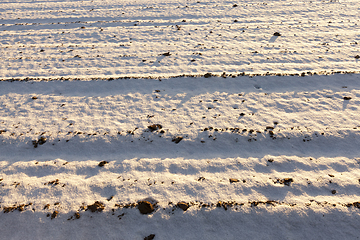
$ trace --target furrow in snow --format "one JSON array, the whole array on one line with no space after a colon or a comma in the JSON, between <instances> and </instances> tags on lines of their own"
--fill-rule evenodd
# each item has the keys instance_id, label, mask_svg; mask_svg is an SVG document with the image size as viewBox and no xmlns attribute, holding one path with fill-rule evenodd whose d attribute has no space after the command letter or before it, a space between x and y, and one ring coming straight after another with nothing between
<instances>
[{"instance_id":1,"label":"furrow in snow","mask_svg":"<svg viewBox=\"0 0 360 240\"><path fill-rule=\"evenodd\" d=\"M83 78L104 77L126 77L171 76L185 74L202 74L209 72L220 74L224 72L235 74L241 72L259 73L274 72L281 73L288 72L292 73L330 71L357 71L359 50L357 7L357 1L320 1L302 2L276 1L258 3L253 1L247 1L236 4L224 1L192 2L181 3L177 1L143 2L137 3L110 1L100 3L96 2L74 2L8 3L3 4L3 10L0 14L2 21L0 27L1 79L35 77L46 78L57 77ZM168 56L162 55L169 52Z\"/></svg>"}]
</instances>

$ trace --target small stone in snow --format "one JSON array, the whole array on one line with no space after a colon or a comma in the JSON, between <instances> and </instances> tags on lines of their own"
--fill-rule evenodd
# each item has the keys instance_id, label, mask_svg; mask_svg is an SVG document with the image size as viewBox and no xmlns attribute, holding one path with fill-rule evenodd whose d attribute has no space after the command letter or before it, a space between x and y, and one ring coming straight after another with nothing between
<instances>
[{"instance_id":1,"label":"small stone in snow","mask_svg":"<svg viewBox=\"0 0 360 240\"><path fill-rule=\"evenodd\" d=\"M155 236L155 234L150 234L150 235L144 238L144 240L153 240Z\"/></svg>"},{"instance_id":2,"label":"small stone in snow","mask_svg":"<svg viewBox=\"0 0 360 240\"><path fill-rule=\"evenodd\" d=\"M189 208L189 204L183 201L182 201L178 203L177 202L177 207L181 208L184 212L185 211Z\"/></svg>"},{"instance_id":3,"label":"small stone in snow","mask_svg":"<svg viewBox=\"0 0 360 240\"><path fill-rule=\"evenodd\" d=\"M102 167L109 162L106 161L102 161L97 165L100 167Z\"/></svg>"},{"instance_id":4,"label":"small stone in snow","mask_svg":"<svg viewBox=\"0 0 360 240\"><path fill-rule=\"evenodd\" d=\"M176 137L172 139L172 142L175 142L177 144L184 138L182 137Z\"/></svg>"},{"instance_id":5,"label":"small stone in snow","mask_svg":"<svg viewBox=\"0 0 360 240\"><path fill-rule=\"evenodd\" d=\"M347 100L351 100L353 98L349 97L345 97L342 99Z\"/></svg>"},{"instance_id":6,"label":"small stone in snow","mask_svg":"<svg viewBox=\"0 0 360 240\"><path fill-rule=\"evenodd\" d=\"M276 36L280 36L282 35L278 32L276 32L272 35Z\"/></svg>"},{"instance_id":7,"label":"small stone in snow","mask_svg":"<svg viewBox=\"0 0 360 240\"><path fill-rule=\"evenodd\" d=\"M204 177L200 177L199 176L198 181L204 181L206 179Z\"/></svg>"},{"instance_id":8,"label":"small stone in snow","mask_svg":"<svg viewBox=\"0 0 360 240\"><path fill-rule=\"evenodd\" d=\"M239 180L234 178L229 178L230 183L239 182Z\"/></svg>"},{"instance_id":9,"label":"small stone in snow","mask_svg":"<svg viewBox=\"0 0 360 240\"><path fill-rule=\"evenodd\" d=\"M154 208L152 204L148 201L140 201L137 206L141 214L149 214L153 212L154 210Z\"/></svg>"}]
</instances>

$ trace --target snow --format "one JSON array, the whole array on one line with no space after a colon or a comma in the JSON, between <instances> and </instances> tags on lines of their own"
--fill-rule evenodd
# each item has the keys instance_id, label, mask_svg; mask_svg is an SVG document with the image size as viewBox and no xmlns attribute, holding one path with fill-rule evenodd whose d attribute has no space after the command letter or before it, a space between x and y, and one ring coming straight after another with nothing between
<instances>
[{"instance_id":1,"label":"snow","mask_svg":"<svg viewBox=\"0 0 360 240\"><path fill-rule=\"evenodd\" d=\"M233 2L221 0L209 1L175 1L171 0L153 1L122 1L108 0L104 1L36 1L28 2L22 1L3 3L0 15L3 23L0 27L1 45L0 78L8 79L17 78L59 78L63 77L87 79L91 77L125 77L174 76L186 74L223 73L264 73L269 72L282 73L349 71L358 71L358 60L354 58L359 52L358 1L249 1ZM274 36L274 32L279 32L282 36ZM172 55L164 56L168 52Z\"/></svg>"},{"instance_id":2,"label":"snow","mask_svg":"<svg viewBox=\"0 0 360 240\"><path fill-rule=\"evenodd\" d=\"M357 239L360 216L360 119L360 81L358 71L359 40L357 11L360 4L356 1L244 1L238 2L222 1L63 1L1 1L0 46L0 221L3 239L144 239L154 233L156 239ZM155 211L143 215L138 204L142 200L150 201ZM177 204L182 201L189 205L185 211Z\"/></svg>"}]
</instances>

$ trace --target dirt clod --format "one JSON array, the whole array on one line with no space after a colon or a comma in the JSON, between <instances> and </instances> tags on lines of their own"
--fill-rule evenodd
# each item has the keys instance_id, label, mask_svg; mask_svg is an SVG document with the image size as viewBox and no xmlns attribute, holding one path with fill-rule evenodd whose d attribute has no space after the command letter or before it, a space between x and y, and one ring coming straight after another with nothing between
<instances>
[{"instance_id":1,"label":"dirt clod","mask_svg":"<svg viewBox=\"0 0 360 240\"><path fill-rule=\"evenodd\" d=\"M150 234L150 235L144 238L144 240L153 240L155 236L155 234Z\"/></svg>"},{"instance_id":2,"label":"dirt clod","mask_svg":"<svg viewBox=\"0 0 360 240\"><path fill-rule=\"evenodd\" d=\"M158 124L155 124L148 126L148 129L152 132L157 130L162 129L162 125Z\"/></svg>"},{"instance_id":3,"label":"dirt clod","mask_svg":"<svg viewBox=\"0 0 360 240\"><path fill-rule=\"evenodd\" d=\"M60 179L55 179L57 180L50 181L46 184L50 185L58 185L60 183L59 180Z\"/></svg>"},{"instance_id":4,"label":"dirt clod","mask_svg":"<svg viewBox=\"0 0 360 240\"><path fill-rule=\"evenodd\" d=\"M177 144L184 138L179 136L174 138L173 137L172 142L175 142Z\"/></svg>"},{"instance_id":5,"label":"dirt clod","mask_svg":"<svg viewBox=\"0 0 360 240\"><path fill-rule=\"evenodd\" d=\"M229 178L230 183L239 182L239 179L233 178Z\"/></svg>"},{"instance_id":6,"label":"dirt clod","mask_svg":"<svg viewBox=\"0 0 360 240\"><path fill-rule=\"evenodd\" d=\"M283 181L284 184L288 186L290 186L290 185L293 181L293 179L291 178L284 178Z\"/></svg>"},{"instance_id":7,"label":"dirt clod","mask_svg":"<svg viewBox=\"0 0 360 240\"><path fill-rule=\"evenodd\" d=\"M360 202L354 202L352 205L355 207L360 209Z\"/></svg>"},{"instance_id":8,"label":"dirt clod","mask_svg":"<svg viewBox=\"0 0 360 240\"><path fill-rule=\"evenodd\" d=\"M109 162L106 161L102 161L97 165L100 167L102 167Z\"/></svg>"},{"instance_id":9,"label":"dirt clod","mask_svg":"<svg viewBox=\"0 0 360 240\"><path fill-rule=\"evenodd\" d=\"M38 140L38 142L37 143L41 145L44 145L42 144L46 143L47 139L48 138L42 137Z\"/></svg>"},{"instance_id":10,"label":"dirt clod","mask_svg":"<svg viewBox=\"0 0 360 240\"><path fill-rule=\"evenodd\" d=\"M25 210L25 207L31 206L32 204L33 203L28 203L28 204L12 205L14 206L7 207L3 207L3 212L6 213L13 212L14 210L18 210L20 212Z\"/></svg>"},{"instance_id":11,"label":"dirt clod","mask_svg":"<svg viewBox=\"0 0 360 240\"><path fill-rule=\"evenodd\" d=\"M212 74L211 73L207 73L203 76L206 78L208 78L212 77Z\"/></svg>"},{"instance_id":12,"label":"dirt clod","mask_svg":"<svg viewBox=\"0 0 360 240\"><path fill-rule=\"evenodd\" d=\"M54 211L51 215L51 219L52 219L56 218L59 213L58 211Z\"/></svg>"},{"instance_id":13,"label":"dirt clod","mask_svg":"<svg viewBox=\"0 0 360 240\"><path fill-rule=\"evenodd\" d=\"M102 212L105 207L106 206L102 203L98 201L97 200L94 204L90 205L87 206L88 209L92 212Z\"/></svg>"},{"instance_id":14,"label":"dirt clod","mask_svg":"<svg viewBox=\"0 0 360 240\"><path fill-rule=\"evenodd\" d=\"M8 213L13 211L17 209L17 207L15 206L11 206L13 207L4 207L3 209L4 213Z\"/></svg>"},{"instance_id":15,"label":"dirt clod","mask_svg":"<svg viewBox=\"0 0 360 240\"><path fill-rule=\"evenodd\" d=\"M189 204L183 201L177 203L177 207L183 209L181 210L185 211L189 208Z\"/></svg>"},{"instance_id":16,"label":"dirt clod","mask_svg":"<svg viewBox=\"0 0 360 240\"><path fill-rule=\"evenodd\" d=\"M141 214L149 214L153 212L154 210L154 208L152 204L148 201L140 201L139 203L138 201L138 206L137 206Z\"/></svg>"},{"instance_id":17,"label":"dirt clod","mask_svg":"<svg viewBox=\"0 0 360 240\"><path fill-rule=\"evenodd\" d=\"M291 178L285 178L283 179L278 179L273 183L278 183L288 185L286 186L290 186L290 185L293 181L293 179Z\"/></svg>"}]
</instances>

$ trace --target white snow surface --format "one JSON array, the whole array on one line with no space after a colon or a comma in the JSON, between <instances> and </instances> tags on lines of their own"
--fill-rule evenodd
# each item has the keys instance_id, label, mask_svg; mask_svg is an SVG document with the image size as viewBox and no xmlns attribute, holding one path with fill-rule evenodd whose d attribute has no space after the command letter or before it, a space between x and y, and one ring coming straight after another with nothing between
<instances>
[{"instance_id":1,"label":"white snow surface","mask_svg":"<svg viewBox=\"0 0 360 240\"><path fill-rule=\"evenodd\" d=\"M187 1L183 0L131 1L17 1L3 0L0 7L0 209L1 239L271 239L358 239L360 214L360 79L358 72L359 36L358 17L360 3L356 1L220 1ZM140 214L139 203L143 199L154 205L154 211L148 214ZM97 202L103 207L92 213L92 205ZM177 204L182 201L190 207L184 211ZM279 76L266 76L266 72Z\"/></svg>"},{"instance_id":2,"label":"white snow surface","mask_svg":"<svg viewBox=\"0 0 360 240\"><path fill-rule=\"evenodd\" d=\"M138 1L116 0L68 1L64 0L48 1L24 1L3 0L1 4L0 19L0 78L6 79L19 78L58 78L63 77L87 79L91 77L125 77L174 76L186 74L202 74L209 72L220 74L224 72L231 73L247 72L252 73L283 73L347 71L359 71L359 60L353 57L359 55L359 10L360 4L358 0L307 0L301 1L279 0L245 0L241 1L211 0L200 1L194 0L142 0ZM281 36L274 36L275 32L279 32ZM171 56L163 56L167 52Z\"/></svg>"}]
</instances>

